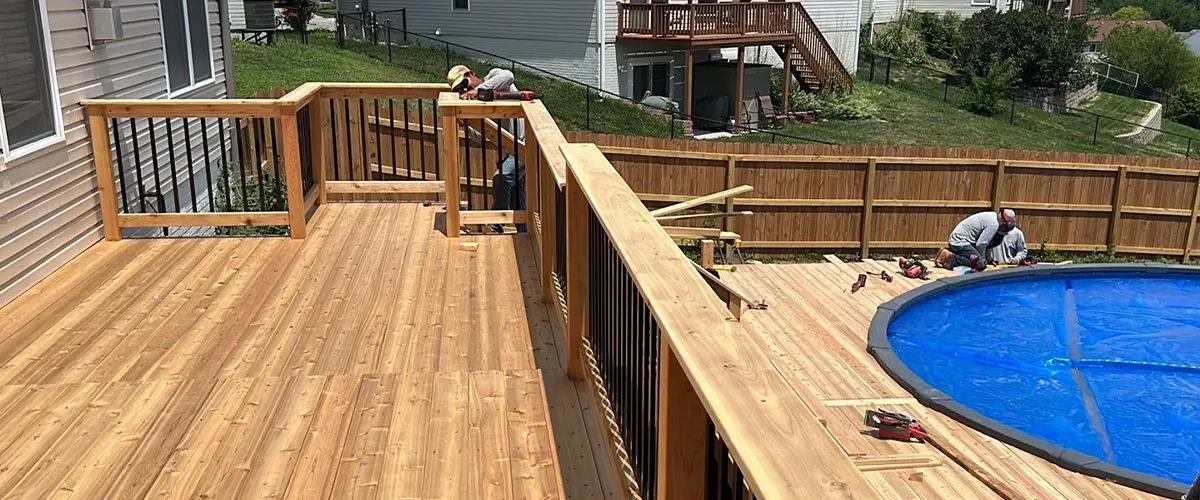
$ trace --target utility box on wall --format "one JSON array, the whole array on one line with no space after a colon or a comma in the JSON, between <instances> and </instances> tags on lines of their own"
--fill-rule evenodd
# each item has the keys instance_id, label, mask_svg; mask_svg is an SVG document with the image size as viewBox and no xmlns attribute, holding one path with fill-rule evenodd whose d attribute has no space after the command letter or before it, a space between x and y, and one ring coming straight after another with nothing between
<instances>
[{"instance_id":1,"label":"utility box on wall","mask_svg":"<svg viewBox=\"0 0 1200 500\"><path fill-rule=\"evenodd\" d=\"M737 63L725 61L710 61L695 64L693 72L693 89L695 102L694 113L698 119L695 125L697 129L718 129L717 123L725 124L730 123L735 109L735 99L740 98L743 103L743 126L757 127L759 117L755 97L760 95L769 97L771 81L771 65L745 63L745 69L742 96L736 96L737 78ZM724 106L719 102L724 99Z\"/></svg>"},{"instance_id":2,"label":"utility box on wall","mask_svg":"<svg viewBox=\"0 0 1200 500\"><path fill-rule=\"evenodd\" d=\"M86 5L87 30L89 35L89 42L93 45L102 45L110 41L120 40L124 38L120 8L113 6L111 0L89 0Z\"/></svg>"}]
</instances>

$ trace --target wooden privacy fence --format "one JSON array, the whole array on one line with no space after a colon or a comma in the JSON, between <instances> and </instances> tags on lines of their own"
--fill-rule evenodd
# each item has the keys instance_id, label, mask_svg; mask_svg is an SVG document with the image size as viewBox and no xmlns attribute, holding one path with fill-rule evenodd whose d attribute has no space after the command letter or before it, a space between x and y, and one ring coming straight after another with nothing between
<instances>
[{"instance_id":1,"label":"wooden privacy fence","mask_svg":"<svg viewBox=\"0 0 1200 500\"><path fill-rule=\"evenodd\" d=\"M744 248L774 251L857 249L864 257L872 250L931 250L945 245L949 233L962 218L977 211L1013 208L1031 248L1179 256L1186 260L1200 247L1194 235L1200 207L1200 171L1119 163L1102 164L1021 159L1022 152L999 158L902 157L890 149L891 155L856 154L859 148L818 147L821 154L794 154L792 147L651 140L568 132L568 140L594 140L638 195L649 205L672 203L746 183L756 188L749 196L732 199L723 209L753 210L754 216L721 221L722 229L741 234ZM1009 152L992 151L991 157Z\"/></svg>"}]
</instances>

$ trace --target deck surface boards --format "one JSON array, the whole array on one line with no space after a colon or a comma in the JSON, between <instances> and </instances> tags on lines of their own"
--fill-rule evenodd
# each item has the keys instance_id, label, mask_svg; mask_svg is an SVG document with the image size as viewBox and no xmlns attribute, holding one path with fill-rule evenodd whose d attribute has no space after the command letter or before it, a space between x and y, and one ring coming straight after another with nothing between
<instances>
[{"instance_id":1,"label":"deck surface boards","mask_svg":"<svg viewBox=\"0 0 1200 500\"><path fill-rule=\"evenodd\" d=\"M593 415L581 410L587 387L567 381L559 353L562 333L551 306L541 302L532 245L527 235L475 236L452 242L433 227L440 208L409 204L349 203L322 206L305 241L252 237L126 240L98 244L0 311L0 485L0 496L34 498L566 498L612 498L615 481L600 479L612 469L591 451L603 446ZM560 471L558 453L574 456Z\"/></svg>"},{"instance_id":2,"label":"deck surface boards","mask_svg":"<svg viewBox=\"0 0 1200 500\"><path fill-rule=\"evenodd\" d=\"M742 265L732 273L721 273L724 280L753 299L766 299L768 310L746 310L741 320L754 340L762 347L776 367L799 394L812 394L805 402L812 408L836 443L858 465L869 485L884 498L940 499L945 498L1000 498L993 490L950 457L925 444L882 441L863 433L862 412L873 407L902 412L917 418L958 457L975 464L1028 499L1127 499L1158 498L1138 491L1063 469L977 432L918 403L882 370L866 350L866 331L878 305L925 282L903 278L894 262L868 260L863 262L832 262L817 264ZM852 294L849 287L861 273L869 273L867 287ZM880 270L896 277L890 284L879 278ZM934 277L947 276L948 271L934 270Z\"/></svg>"}]
</instances>

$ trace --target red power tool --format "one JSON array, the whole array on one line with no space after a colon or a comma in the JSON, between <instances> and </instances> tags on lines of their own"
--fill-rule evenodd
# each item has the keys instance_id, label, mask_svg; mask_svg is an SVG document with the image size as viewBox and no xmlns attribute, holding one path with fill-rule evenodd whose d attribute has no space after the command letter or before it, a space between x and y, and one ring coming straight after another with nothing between
<instances>
[{"instance_id":1,"label":"red power tool","mask_svg":"<svg viewBox=\"0 0 1200 500\"><path fill-rule=\"evenodd\" d=\"M867 410L864 419L864 425L878 430L880 438L909 442L915 439L919 442L923 442L928 439L928 435L920 424L915 419L899 413L888 412L881 409Z\"/></svg>"},{"instance_id":2,"label":"red power tool","mask_svg":"<svg viewBox=\"0 0 1200 500\"><path fill-rule=\"evenodd\" d=\"M534 93L530 91L497 91L493 89L479 89L476 96L477 100L484 101L509 100L524 101L532 101L534 98Z\"/></svg>"},{"instance_id":3,"label":"red power tool","mask_svg":"<svg viewBox=\"0 0 1200 500\"><path fill-rule=\"evenodd\" d=\"M851 287L851 294L855 293L862 288L866 286L867 282L867 274L860 274L857 280Z\"/></svg>"}]
</instances>

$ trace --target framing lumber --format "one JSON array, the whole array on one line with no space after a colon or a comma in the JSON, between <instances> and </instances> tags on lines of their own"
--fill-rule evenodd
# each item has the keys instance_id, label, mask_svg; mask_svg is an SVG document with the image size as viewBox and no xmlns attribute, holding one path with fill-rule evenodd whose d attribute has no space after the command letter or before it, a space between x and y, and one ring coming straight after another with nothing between
<instances>
[{"instance_id":1,"label":"framing lumber","mask_svg":"<svg viewBox=\"0 0 1200 500\"><path fill-rule=\"evenodd\" d=\"M528 222L528 212L524 210L517 211L511 210L476 210L474 211L462 211L460 216L462 224L467 225L492 224L523 224Z\"/></svg>"},{"instance_id":2,"label":"framing lumber","mask_svg":"<svg viewBox=\"0 0 1200 500\"><path fill-rule=\"evenodd\" d=\"M744 185L729 189L715 193L699 197L680 203L650 211L651 215L655 217L667 215L699 206L707 204L712 204L716 201L731 197L748 192L753 191L753 187L748 185Z\"/></svg>"},{"instance_id":3,"label":"framing lumber","mask_svg":"<svg viewBox=\"0 0 1200 500\"><path fill-rule=\"evenodd\" d=\"M375 193L408 194L441 194L446 192L446 183L442 181L326 181L327 192L331 194L352 194Z\"/></svg>"},{"instance_id":4,"label":"framing lumber","mask_svg":"<svg viewBox=\"0 0 1200 500\"><path fill-rule=\"evenodd\" d=\"M693 214L675 215L655 217L656 220L663 221L681 220L703 218L727 218L753 215L753 211L734 211L732 212Z\"/></svg>"},{"instance_id":5,"label":"framing lumber","mask_svg":"<svg viewBox=\"0 0 1200 500\"><path fill-rule=\"evenodd\" d=\"M197 227L206 226L229 227L242 226L246 227L255 226L288 226L290 220L288 212L232 212L210 213L166 213L144 214L118 214L118 221L121 227L135 228L156 227Z\"/></svg>"},{"instance_id":6,"label":"framing lumber","mask_svg":"<svg viewBox=\"0 0 1200 500\"><path fill-rule=\"evenodd\" d=\"M676 238L694 239L711 238L722 240L736 240L741 238L738 234L717 229L673 226L662 226L669 236Z\"/></svg>"}]
</instances>

